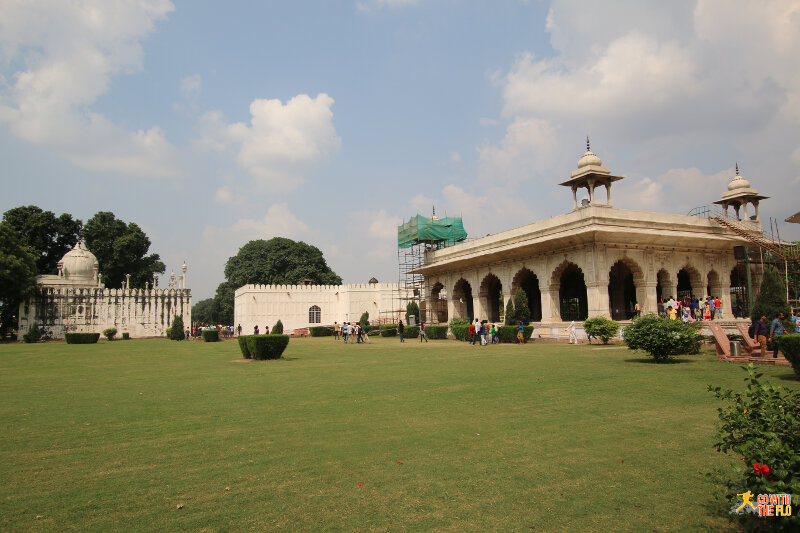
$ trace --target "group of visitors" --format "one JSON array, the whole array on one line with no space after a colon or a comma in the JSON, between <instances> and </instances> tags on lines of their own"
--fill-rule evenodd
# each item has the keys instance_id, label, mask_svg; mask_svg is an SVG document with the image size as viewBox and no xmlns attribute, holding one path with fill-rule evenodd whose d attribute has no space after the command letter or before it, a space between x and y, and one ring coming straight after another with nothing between
<instances>
[{"instance_id":1,"label":"group of visitors","mask_svg":"<svg viewBox=\"0 0 800 533\"><path fill-rule=\"evenodd\" d=\"M750 326L748 333L755 341L761 345L762 352L762 356L766 355L767 343L767 338L773 345L773 359L778 357L778 349L777 344L773 343L775 336L783 335L788 333L783 322L785 316L783 312L779 312L772 321L769 327L767 325L767 315L761 316L759 320ZM795 333L800 333L800 311L797 311L792 318Z\"/></svg>"},{"instance_id":2,"label":"group of visitors","mask_svg":"<svg viewBox=\"0 0 800 533\"><path fill-rule=\"evenodd\" d=\"M474 322L469 324L467 332L471 345L478 345L485 346L491 344L500 344L500 339L496 324L489 324L487 320L481 320L475 317ZM522 321L518 321L517 326L517 339L519 344L524 344L524 325Z\"/></svg>"},{"instance_id":3,"label":"group of visitors","mask_svg":"<svg viewBox=\"0 0 800 533\"><path fill-rule=\"evenodd\" d=\"M253 334L255 335L259 335L260 334L260 330L258 325L255 325L254 328ZM269 326L265 324L264 329L264 333L262 334L268 335L269 333ZM238 326L239 335L241 335L241 325Z\"/></svg>"},{"instance_id":4,"label":"group of visitors","mask_svg":"<svg viewBox=\"0 0 800 533\"><path fill-rule=\"evenodd\" d=\"M219 336L223 338L233 337L234 333L233 326L226 326L218 325L214 326L201 324L197 324L190 329L187 326L185 333L187 339L200 338L203 330L210 330L215 329L219 332Z\"/></svg>"},{"instance_id":5,"label":"group of visitors","mask_svg":"<svg viewBox=\"0 0 800 533\"><path fill-rule=\"evenodd\" d=\"M348 340L352 343L368 343L368 334L370 330L369 324L367 322L363 327L357 322L344 322L341 326L336 321L334 324L334 339L337 340L342 339L346 345Z\"/></svg>"},{"instance_id":6,"label":"group of visitors","mask_svg":"<svg viewBox=\"0 0 800 533\"><path fill-rule=\"evenodd\" d=\"M693 322L697 320L711 320L724 318L723 307L721 300L712 296L707 296L704 300L696 297L685 296L683 299L676 300L671 297L666 300L662 300L661 304L666 314L667 318L674 320L680 319L686 322Z\"/></svg>"}]
</instances>

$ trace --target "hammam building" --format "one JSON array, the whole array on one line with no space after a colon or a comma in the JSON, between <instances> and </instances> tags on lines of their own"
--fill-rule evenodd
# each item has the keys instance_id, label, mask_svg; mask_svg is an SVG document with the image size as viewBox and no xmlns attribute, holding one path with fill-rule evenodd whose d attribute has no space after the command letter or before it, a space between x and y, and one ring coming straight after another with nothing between
<instances>
[{"instance_id":1,"label":"hammam building","mask_svg":"<svg viewBox=\"0 0 800 533\"><path fill-rule=\"evenodd\" d=\"M446 322L453 317L479 318L499 322L507 299L519 288L527 293L533 319L542 334L557 336L567 323L595 316L624 320L631 318L638 301L644 313L659 312L661 299L708 295L721 298L726 319L733 317L733 310L746 311L751 295L757 293L759 276L750 271L756 266L740 261L743 248L752 243L746 236L762 234L758 203L764 199L737 171L715 208L702 210L698 216L665 214L613 208L611 186L624 178L613 174L589 148L587 141L587 150L568 179L560 184L571 192L571 210L566 214L474 240L444 247L428 246L422 266L414 271L424 276L424 309L429 322ZM579 202L578 193L585 190L588 197Z\"/></svg>"},{"instance_id":2,"label":"hammam building","mask_svg":"<svg viewBox=\"0 0 800 533\"><path fill-rule=\"evenodd\" d=\"M191 325L191 292L186 286L187 265L182 265L182 274L176 279L174 272L166 289L157 289L155 275L152 287L141 289L130 288L126 281L121 289L110 289L103 286L97 258L80 242L59 261L57 275L38 275L36 294L20 304L18 328L20 338L34 323L43 328L55 339L63 339L66 332L86 332L99 333L108 328L116 328L120 334L127 331L131 338L164 336L176 315L182 316L185 325Z\"/></svg>"}]
</instances>

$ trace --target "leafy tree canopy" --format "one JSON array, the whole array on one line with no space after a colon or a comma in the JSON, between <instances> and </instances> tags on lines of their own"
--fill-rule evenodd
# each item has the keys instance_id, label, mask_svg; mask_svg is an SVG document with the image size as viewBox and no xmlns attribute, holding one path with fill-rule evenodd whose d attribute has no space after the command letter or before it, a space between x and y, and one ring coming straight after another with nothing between
<instances>
[{"instance_id":1,"label":"leafy tree canopy","mask_svg":"<svg viewBox=\"0 0 800 533\"><path fill-rule=\"evenodd\" d=\"M110 212L98 212L83 227L83 236L87 247L97 258L106 287L120 287L127 273L131 275L131 287L144 288L147 282L151 282L154 273L164 273L165 267L158 254L147 255L151 241L136 223L125 223Z\"/></svg>"},{"instance_id":2,"label":"leafy tree canopy","mask_svg":"<svg viewBox=\"0 0 800 533\"><path fill-rule=\"evenodd\" d=\"M8 330L16 327L18 310L20 301L34 291L37 274L36 261L34 255L28 247L24 245L19 235L9 223L3 221L0 225L0 333L4 334Z\"/></svg>"},{"instance_id":3,"label":"leafy tree canopy","mask_svg":"<svg viewBox=\"0 0 800 533\"><path fill-rule=\"evenodd\" d=\"M7 223L17 232L22 244L30 248L36 260L37 273L44 274L55 274L57 270L57 263L78 241L82 226L82 222L77 219L73 219L71 214L64 213L57 217L50 211L44 211L39 207L31 205L14 208L5 212L2 220Z\"/></svg>"},{"instance_id":4,"label":"leafy tree canopy","mask_svg":"<svg viewBox=\"0 0 800 533\"><path fill-rule=\"evenodd\" d=\"M206 298L206 299L199 301L192 306L192 321L205 324L217 324L218 322L216 315L215 300L214 298Z\"/></svg>"},{"instance_id":5,"label":"leafy tree canopy","mask_svg":"<svg viewBox=\"0 0 800 533\"><path fill-rule=\"evenodd\" d=\"M224 272L227 281L237 288L247 284L298 284L307 278L316 284L341 284L342 279L328 267L321 250L311 245L285 238L276 237L269 240L253 240L244 245L237 254L227 261Z\"/></svg>"},{"instance_id":6,"label":"leafy tree canopy","mask_svg":"<svg viewBox=\"0 0 800 533\"><path fill-rule=\"evenodd\" d=\"M780 273L771 265L767 265L764 272L760 289L753 306L751 313L751 317L754 322L759 320L761 316L766 315L768 323L776 316L778 312L783 312L786 318L791 316L791 309L788 303L786 295L786 286Z\"/></svg>"}]
</instances>

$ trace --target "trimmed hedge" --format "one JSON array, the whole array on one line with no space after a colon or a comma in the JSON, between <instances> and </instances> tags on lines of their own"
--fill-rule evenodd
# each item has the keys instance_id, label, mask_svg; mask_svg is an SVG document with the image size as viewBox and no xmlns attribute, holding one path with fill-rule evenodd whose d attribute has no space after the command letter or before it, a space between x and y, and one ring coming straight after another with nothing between
<instances>
[{"instance_id":1,"label":"trimmed hedge","mask_svg":"<svg viewBox=\"0 0 800 533\"><path fill-rule=\"evenodd\" d=\"M469 325L451 325L450 329L453 335L457 340L464 341L471 340L467 338L468 336L468 331Z\"/></svg>"},{"instance_id":2,"label":"trimmed hedge","mask_svg":"<svg viewBox=\"0 0 800 533\"><path fill-rule=\"evenodd\" d=\"M249 359L252 357L247 345L247 340L246 340L248 336L239 336L237 339L240 350L244 359Z\"/></svg>"},{"instance_id":3,"label":"trimmed hedge","mask_svg":"<svg viewBox=\"0 0 800 533\"><path fill-rule=\"evenodd\" d=\"M404 339L411 339L418 338L419 334L419 326L406 326L404 329Z\"/></svg>"},{"instance_id":4,"label":"trimmed hedge","mask_svg":"<svg viewBox=\"0 0 800 533\"><path fill-rule=\"evenodd\" d=\"M316 337L333 336L334 331L333 327L329 326L316 326L314 327L309 327L309 332L312 337Z\"/></svg>"},{"instance_id":5,"label":"trimmed hedge","mask_svg":"<svg viewBox=\"0 0 800 533\"><path fill-rule=\"evenodd\" d=\"M380 333L382 337L392 337L397 336L398 333L397 328L397 324L385 324L380 327ZM404 329L408 329L406 326ZM405 337L405 330L404 335Z\"/></svg>"},{"instance_id":6,"label":"trimmed hedge","mask_svg":"<svg viewBox=\"0 0 800 533\"><path fill-rule=\"evenodd\" d=\"M219 342L219 331L215 329L210 329L208 330L202 330L202 337L205 342Z\"/></svg>"},{"instance_id":7,"label":"trimmed hedge","mask_svg":"<svg viewBox=\"0 0 800 533\"><path fill-rule=\"evenodd\" d=\"M101 333L82 333L74 332L72 333L65 333L65 339L67 344L93 344L98 342Z\"/></svg>"},{"instance_id":8,"label":"trimmed hedge","mask_svg":"<svg viewBox=\"0 0 800 533\"><path fill-rule=\"evenodd\" d=\"M777 345L778 349L783 353L785 357L791 364L796 374L800 375L800 334L794 333L793 334L779 335L774 337L774 341Z\"/></svg>"},{"instance_id":9,"label":"trimmed hedge","mask_svg":"<svg viewBox=\"0 0 800 533\"><path fill-rule=\"evenodd\" d=\"M280 334L270 334L266 335L250 335L246 337L247 348L252 358L258 360L279 359L289 342L289 336Z\"/></svg>"},{"instance_id":10,"label":"trimmed hedge","mask_svg":"<svg viewBox=\"0 0 800 533\"><path fill-rule=\"evenodd\" d=\"M437 340L446 339L447 335L448 325L426 325L425 330L427 338L432 340L436 339Z\"/></svg>"},{"instance_id":11,"label":"trimmed hedge","mask_svg":"<svg viewBox=\"0 0 800 533\"><path fill-rule=\"evenodd\" d=\"M504 326L497 327L497 335L501 343L518 343L517 334L518 326ZM533 333L533 326L523 326L523 334L524 342L528 342Z\"/></svg>"},{"instance_id":12,"label":"trimmed hedge","mask_svg":"<svg viewBox=\"0 0 800 533\"><path fill-rule=\"evenodd\" d=\"M129 332L123 332L122 335L122 340L130 340L130 336Z\"/></svg>"}]
</instances>

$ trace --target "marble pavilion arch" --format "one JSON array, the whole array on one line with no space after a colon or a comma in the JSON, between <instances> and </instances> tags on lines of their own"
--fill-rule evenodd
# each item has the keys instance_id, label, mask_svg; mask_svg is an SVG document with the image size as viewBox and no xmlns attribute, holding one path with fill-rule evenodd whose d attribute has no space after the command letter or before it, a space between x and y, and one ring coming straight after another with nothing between
<instances>
[{"instance_id":1,"label":"marble pavilion arch","mask_svg":"<svg viewBox=\"0 0 800 533\"><path fill-rule=\"evenodd\" d=\"M444 323L455 316L499 322L507 299L519 288L527 293L533 322L544 336L559 336L570 321L602 316L618 320L631 319L638 301L644 313L658 313L660 300L687 295L720 297L725 319L732 318L732 298L740 297L745 275L733 249L749 243L727 225L760 233L761 227L757 207L763 197L737 172L718 203L724 208L725 225L708 216L675 215L613 208L611 201L611 186L624 178L613 174L590 149L586 150L569 179L560 184L572 192L572 211L562 215L474 240L425 252L424 266L414 272L424 276L424 307L428 321ZM754 276L750 291L757 293L759 276ZM754 216L747 216L746 205L755 207ZM585 189L587 197L578 201Z\"/></svg>"}]
</instances>

